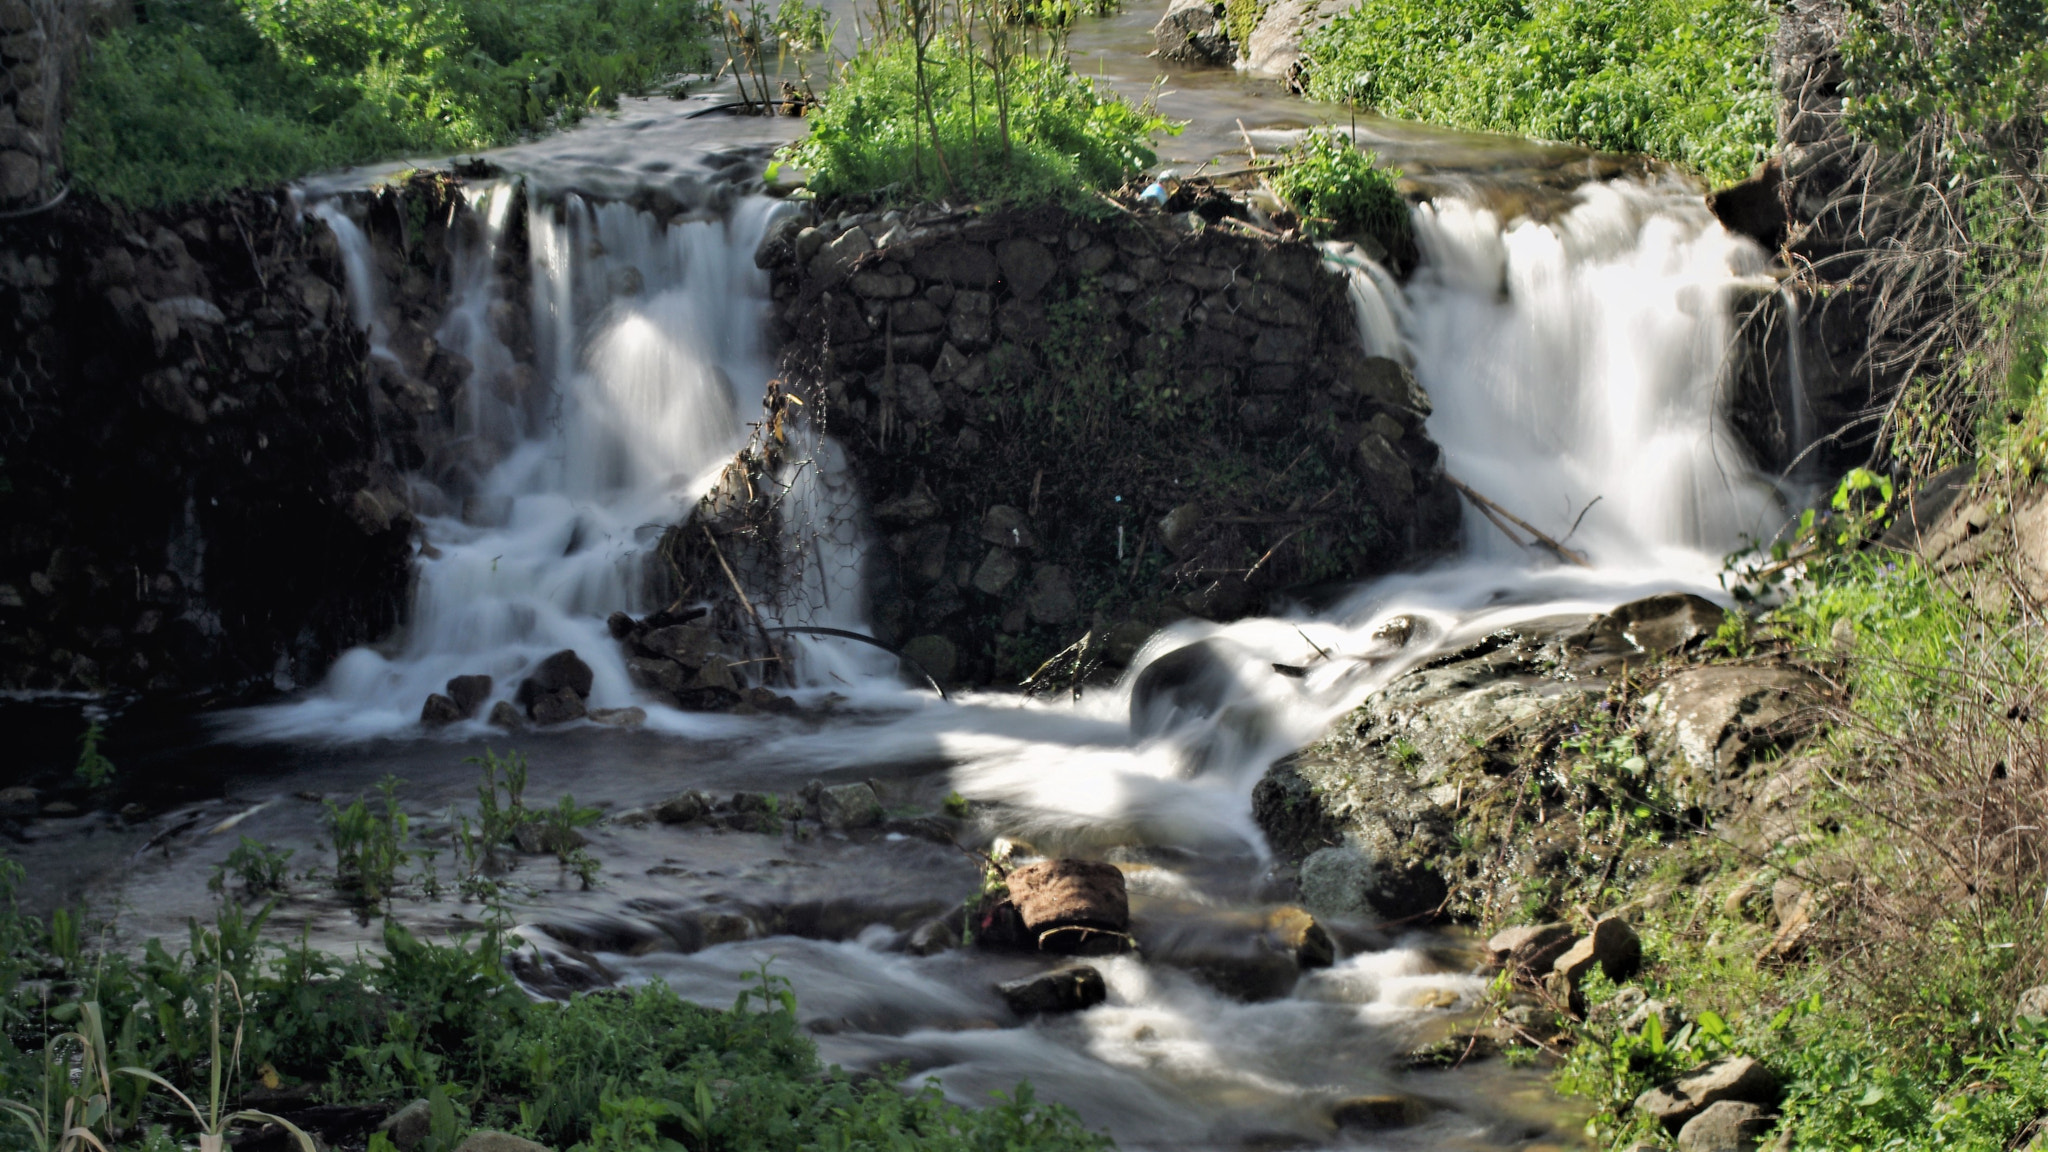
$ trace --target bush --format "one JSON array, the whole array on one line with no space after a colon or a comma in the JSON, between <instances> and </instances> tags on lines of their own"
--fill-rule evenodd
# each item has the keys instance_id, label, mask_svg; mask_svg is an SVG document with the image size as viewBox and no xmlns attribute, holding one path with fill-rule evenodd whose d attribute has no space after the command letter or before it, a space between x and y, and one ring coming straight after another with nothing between
<instances>
[{"instance_id":1,"label":"bush","mask_svg":"<svg viewBox=\"0 0 2048 1152\"><path fill-rule=\"evenodd\" d=\"M1272 182L1275 192L1303 218L1307 231L1318 238L1342 234L1368 234L1390 252L1404 247L1411 228L1407 202L1394 187L1402 172L1377 167L1377 154L1360 151L1349 137L1334 131L1312 131L1283 157L1283 164Z\"/></svg>"},{"instance_id":2,"label":"bush","mask_svg":"<svg viewBox=\"0 0 2048 1152\"><path fill-rule=\"evenodd\" d=\"M206 197L243 185L290 179L314 170L419 153L450 152L502 144L550 127L705 62L705 9L695 0L411 0L407 4L357 0L138 0L138 23L99 39L81 78L67 127L67 155L73 178L82 189L129 203L156 204Z\"/></svg>"},{"instance_id":3,"label":"bush","mask_svg":"<svg viewBox=\"0 0 2048 1152\"><path fill-rule=\"evenodd\" d=\"M920 102L916 54L908 44L868 50L853 61L813 115L809 137L788 148L785 158L809 170L809 186L820 198L869 193L901 201L946 199L994 204L1036 201L1080 201L1091 190L1113 189L1155 161L1149 134L1169 125L1149 109L1134 106L1073 72L1064 61L1023 53L1005 65L1006 110L999 106L995 77L984 62L949 48L932 48L923 64L930 105ZM932 146L932 125L936 124L938 148Z\"/></svg>"},{"instance_id":4,"label":"bush","mask_svg":"<svg viewBox=\"0 0 2048 1152\"><path fill-rule=\"evenodd\" d=\"M1771 149L1775 139L1774 98L1768 62L1773 19L1758 0L1391 0L1365 0L1310 38L1305 51L1311 94L1323 99L1351 101L1392 115L1463 127L1511 132L1623 152L1642 152L1682 162L1718 181L1740 178Z\"/></svg>"}]
</instances>

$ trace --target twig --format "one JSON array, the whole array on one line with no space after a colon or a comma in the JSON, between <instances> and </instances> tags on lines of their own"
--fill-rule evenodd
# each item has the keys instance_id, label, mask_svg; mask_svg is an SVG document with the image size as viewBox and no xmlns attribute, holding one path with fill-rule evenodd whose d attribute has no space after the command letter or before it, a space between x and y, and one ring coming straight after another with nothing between
<instances>
[{"instance_id":1,"label":"twig","mask_svg":"<svg viewBox=\"0 0 2048 1152\"><path fill-rule=\"evenodd\" d=\"M1261 556L1258 560L1245 574L1244 578L1247 582L1275 553L1281 547L1294 537L1306 529L1309 525L1303 524L1295 528L1287 533Z\"/></svg>"},{"instance_id":2,"label":"twig","mask_svg":"<svg viewBox=\"0 0 2048 1152\"><path fill-rule=\"evenodd\" d=\"M771 655L776 656L778 665L786 671L786 661L781 660L781 654L765 624L744 591L707 525L702 525L702 529L721 568L746 611L752 619Z\"/></svg>"},{"instance_id":3,"label":"twig","mask_svg":"<svg viewBox=\"0 0 2048 1152\"><path fill-rule=\"evenodd\" d=\"M1597 495L1585 505L1574 520L1571 528L1562 540L1568 540L1575 534L1584 517L1592 507L1604 499L1604 495Z\"/></svg>"},{"instance_id":4,"label":"twig","mask_svg":"<svg viewBox=\"0 0 2048 1152\"><path fill-rule=\"evenodd\" d=\"M1561 543L1482 495L1446 472L1445 479L1484 512L1490 509L1497 512L1531 535L1538 542L1562 559L1581 567L1592 567L1584 555L1566 547Z\"/></svg>"}]
</instances>

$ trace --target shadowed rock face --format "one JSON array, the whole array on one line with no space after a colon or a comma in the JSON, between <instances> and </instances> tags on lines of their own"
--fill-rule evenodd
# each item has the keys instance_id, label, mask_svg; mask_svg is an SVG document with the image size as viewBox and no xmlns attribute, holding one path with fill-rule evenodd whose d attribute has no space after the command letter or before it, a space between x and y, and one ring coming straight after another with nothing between
<instances>
[{"instance_id":1,"label":"shadowed rock face","mask_svg":"<svg viewBox=\"0 0 2048 1152\"><path fill-rule=\"evenodd\" d=\"M1098 218L1051 209L965 219L893 212L790 219L766 238L756 261L772 272L785 384L845 451L881 544L868 558L869 617L883 640L912 647L961 682L1016 682L1092 633L1076 664L1128 659L1133 636L1188 614L1222 621L1260 612L1304 587L1382 573L1456 546L1459 510L1424 424L1430 402L1404 366L1363 351L1343 278L1325 268L1313 245L1260 239L1229 222L1227 196L1195 212Z\"/></svg>"}]
</instances>

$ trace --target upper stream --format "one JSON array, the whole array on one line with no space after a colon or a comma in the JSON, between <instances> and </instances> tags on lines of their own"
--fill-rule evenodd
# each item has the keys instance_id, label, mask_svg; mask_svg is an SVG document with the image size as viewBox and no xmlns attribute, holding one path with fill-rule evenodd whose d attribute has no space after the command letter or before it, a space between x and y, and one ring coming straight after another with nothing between
<instances>
[{"instance_id":1,"label":"upper stream","mask_svg":"<svg viewBox=\"0 0 2048 1152\"><path fill-rule=\"evenodd\" d=\"M99 900L121 906L123 936L171 935L211 905L202 880L242 833L320 858L318 808L294 793L349 794L393 771L426 841L446 847L447 810L473 795L475 774L461 759L504 737L477 721L426 734L419 703L454 674L490 672L503 699L534 660L573 647L595 670L592 707L646 707L638 733L583 726L515 738L535 767L529 795L548 803L563 791L621 812L685 788L794 792L808 780L872 780L891 806L934 808L949 791L993 803L990 830L1047 854L1074 849L1128 863L1141 937L1261 908L1270 857L1250 814L1250 791L1272 760L1314 739L1373 688L1437 650L1513 621L1680 588L1716 596L1720 557L1744 537L1775 532L1785 503L1726 430L1717 384L1729 343L1731 293L1764 280L1765 254L1716 224L1695 188L1649 175L1559 190L1548 174L1593 161L1582 153L1373 121L1358 126L1437 189L1413 215L1423 261L1405 285L1343 254L1367 345L1410 362L1435 404L1428 426L1453 475L1588 555L1585 569L1522 550L1468 508L1463 554L1439 567L1364 584L1313 612L1220 625L1189 619L1152 638L1122 685L1067 700L972 692L945 702L899 678L887 657L829 640L805 641L799 718L678 713L641 698L604 626L609 611L647 612L637 576L661 527L682 518L748 433L776 361L764 338L768 285L752 254L783 203L737 192L725 177L788 124L690 115L716 100L630 102L621 116L504 154L505 179L471 185L482 240L464 254L443 338L486 376L513 367L489 320L493 307L531 310L543 402L519 406L477 385L459 419L471 463L460 485L414 481L425 536L409 622L397 637L344 655L324 684L212 731L167 737L164 763L201 764L226 781L195 829L239 813L234 830L100 863ZM608 981L658 980L720 1006L765 958L789 980L826 1060L864 1069L899 1063L970 1104L1024 1079L1130 1147L1502 1148L1573 1142L1574 1118L1529 1075L1492 1063L1427 1074L1403 1071L1399 1054L1446 1029L1484 988L1451 938L1336 923L1342 957L1276 1001L1235 1002L1176 968L1127 957L1102 961L1110 1003L1080 1015L1019 1022L989 986L1042 964L965 949L914 956L893 924L918 908L956 906L978 879L962 854L912 836L807 841L618 821L592 832L604 884L588 893L549 866L525 864L514 899L538 958L523 970L538 992ZM1234 146L1239 119L1260 147L1330 111L1225 73L1173 77L1161 106L1196 123L1161 159L1185 167ZM1219 706L1144 739L1132 734L1128 684L1149 660L1202 638L1230 653L1232 679ZM1125 86L1150 84L1149 7L1077 31L1076 64ZM384 319L342 179L308 186L308 208L332 225L350 264L355 315L381 356ZM825 458L803 478L836 573L858 571L858 494ZM1332 1102L1393 1085L1441 1105L1424 1125L1370 1136L1332 1129ZM292 900L274 923L337 946L367 938L338 900ZM493 247L515 210L527 212L531 292L515 299ZM447 895L399 903L398 915L434 932L471 926L479 911ZM861 629L855 585L804 598L828 605L802 622ZM666 222L615 197L652 183L697 206ZM1551 210L1502 218L1533 184L1547 184ZM1380 628L1396 615L1417 621L1405 645Z\"/></svg>"}]
</instances>

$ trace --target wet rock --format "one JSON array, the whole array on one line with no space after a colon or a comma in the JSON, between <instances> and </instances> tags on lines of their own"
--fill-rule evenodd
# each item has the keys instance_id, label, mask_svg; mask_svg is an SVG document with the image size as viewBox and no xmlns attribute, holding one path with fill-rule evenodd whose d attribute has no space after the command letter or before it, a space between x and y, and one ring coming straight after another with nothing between
<instances>
[{"instance_id":1,"label":"wet rock","mask_svg":"<svg viewBox=\"0 0 2048 1152\"><path fill-rule=\"evenodd\" d=\"M1724 1101L1709 1106L1683 1125L1676 1138L1680 1152L1755 1152L1775 1123L1775 1117L1768 1110L1753 1103Z\"/></svg>"},{"instance_id":2,"label":"wet rock","mask_svg":"<svg viewBox=\"0 0 2048 1152\"><path fill-rule=\"evenodd\" d=\"M1407 462L1379 432L1368 431L1359 438L1352 455L1352 463L1355 471L1372 486L1374 492L1399 505L1412 500L1414 496L1413 475Z\"/></svg>"},{"instance_id":3,"label":"wet rock","mask_svg":"<svg viewBox=\"0 0 2048 1152\"><path fill-rule=\"evenodd\" d=\"M646 722L647 714L645 710L636 706L592 709L587 712L588 718L595 723L606 726L626 728L638 728Z\"/></svg>"},{"instance_id":4,"label":"wet rock","mask_svg":"<svg viewBox=\"0 0 2048 1152\"><path fill-rule=\"evenodd\" d=\"M762 686L753 686L740 691L741 703L761 713L780 715L792 714L799 710L799 706L794 699Z\"/></svg>"},{"instance_id":5,"label":"wet rock","mask_svg":"<svg viewBox=\"0 0 2048 1152\"><path fill-rule=\"evenodd\" d=\"M882 806L872 787L865 783L854 783L823 788L819 794L818 803L821 821L828 829L847 830L868 827L881 822L884 814Z\"/></svg>"},{"instance_id":6,"label":"wet rock","mask_svg":"<svg viewBox=\"0 0 2048 1152\"><path fill-rule=\"evenodd\" d=\"M457 722L465 718L461 709L457 702L448 696L439 693L429 694L424 703L420 718L422 723L432 726L439 726Z\"/></svg>"},{"instance_id":7,"label":"wet rock","mask_svg":"<svg viewBox=\"0 0 2048 1152\"><path fill-rule=\"evenodd\" d=\"M1021 1016L1027 1015L1081 1011L1103 1002L1107 995L1106 984L1098 969L1083 965L1076 965L997 985L997 989L1013 1012Z\"/></svg>"},{"instance_id":8,"label":"wet rock","mask_svg":"<svg viewBox=\"0 0 2048 1152\"><path fill-rule=\"evenodd\" d=\"M676 624L648 631L636 641L638 650L649 656L673 660L694 669L719 650L720 642L716 632L710 628L691 624Z\"/></svg>"},{"instance_id":9,"label":"wet rock","mask_svg":"<svg viewBox=\"0 0 2048 1152\"><path fill-rule=\"evenodd\" d=\"M1631 978L1641 968L1642 946L1636 931L1619 917L1609 916L1596 921L1591 931L1558 956L1551 968L1575 986L1596 962L1609 980L1618 983Z\"/></svg>"},{"instance_id":10,"label":"wet rock","mask_svg":"<svg viewBox=\"0 0 2048 1152\"><path fill-rule=\"evenodd\" d=\"M823 245L811 262L810 268L812 276L826 286L836 285L846 279L858 259L874 248L866 229L855 225Z\"/></svg>"},{"instance_id":11,"label":"wet rock","mask_svg":"<svg viewBox=\"0 0 2048 1152\"><path fill-rule=\"evenodd\" d=\"M1333 1110L1332 1119L1340 1129L1359 1131L1386 1130L1410 1126L1426 1120L1432 1110L1425 1102L1413 1097L1396 1094L1375 1094L1351 1097L1339 1102Z\"/></svg>"},{"instance_id":12,"label":"wet rock","mask_svg":"<svg viewBox=\"0 0 2048 1152\"><path fill-rule=\"evenodd\" d=\"M486 721L491 726L511 731L515 731L526 727L526 718L511 701L499 700L493 706Z\"/></svg>"},{"instance_id":13,"label":"wet rock","mask_svg":"<svg viewBox=\"0 0 2048 1152\"><path fill-rule=\"evenodd\" d=\"M1132 684L1129 722L1134 735L1145 739L1211 715L1243 691L1227 650L1218 641L1204 640L1169 651L1146 665Z\"/></svg>"},{"instance_id":14,"label":"wet rock","mask_svg":"<svg viewBox=\"0 0 2048 1152\"><path fill-rule=\"evenodd\" d=\"M553 691L533 696L528 707L528 715L536 724L544 726L566 723L583 718L587 715L584 699L571 688L564 687Z\"/></svg>"},{"instance_id":15,"label":"wet rock","mask_svg":"<svg viewBox=\"0 0 2048 1152\"><path fill-rule=\"evenodd\" d=\"M518 1136L496 1131L477 1131L468 1136L456 1147L455 1152L552 1152L546 1146Z\"/></svg>"},{"instance_id":16,"label":"wet rock","mask_svg":"<svg viewBox=\"0 0 2048 1152\"><path fill-rule=\"evenodd\" d=\"M1128 667L1158 629L1139 621L1125 621L1112 626L1104 640L1103 657L1106 662L1117 667Z\"/></svg>"},{"instance_id":17,"label":"wet rock","mask_svg":"<svg viewBox=\"0 0 2048 1152\"><path fill-rule=\"evenodd\" d=\"M377 1130L384 1133L401 1152L409 1152L422 1144L429 1134L431 1123L431 1107L426 1099L415 1099L379 1124Z\"/></svg>"},{"instance_id":18,"label":"wet rock","mask_svg":"<svg viewBox=\"0 0 2048 1152\"><path fill-rule=\"evenodd\" d=\"M1271 941L1294 958L1301 968L1328 967L1334 963L1336 956L1335 944L1328 932L1304 909L1286 906L1269 913L1267 919L1267 933Z\"/></svg>"},{"instance_id":19,"label":"wet rock","mask_svg":"<svg viewBox=\"0 0 2048 1152\"><path fill-rule=\"evenodd\" d=\"M1714 635L1725 618L1725 610L1700 596L1683 593L1669 593L1626 603L1617 607L1596 627L1596 631L1610 632L1626 643L1643 652L1666 654L1683 651Z\"/></svg>"},{"instance_id":20,"label":"wet rock","mask_svg":"<svg viewBox=\"0 0 2048 1152\"><path fill-rule=\"evenodd\" d=\"M1574 934L1568 925L1559 923L1511 927L1497 933L1488 940L1486 947L1490 966L1496 969L1511 969L1519 975L1539 975L1550 971L1555 960L1571 948L1574 941Z\"/></svg>"},{"instance_id":21,"label":"wet rock","mask_svg":"<svg viewBox=\"0 0 2048 1152\"><path fill-rule=\"evenodd\" d=\"M1177 557L1184 557L1204 524L1203 512L1199 504L1187 503L1176 507L1160 520L1158 527L1162 544Z\"/></svg>"},{"instance_id":22,"label":"wet rock","mask_svg":"<svg viewBox=\"0 0 2048 1152\"><path fill-rule=\"evenodd\" d=\"M709 799L702 792L688 791L666 799L655 807L656 818L665 824L675 824L690 823L703 817L710 809Z\"/></svg>"},{"instance_id":23,"label":"wet rock","mask_svg":"<svg viewBox=\"0 0 2048 1152\"><path fill-rule=\"evenodd\" d=\"M993 505L984 515L978 533L979 539L1007 549L1028 550L1035 548L1037 543L1024 512L1008 505Z\"/></svg>"},{"instance_id":24,"label":"wet rock","mask_svg":"<svg viewBox=\"0 0 2048 1152\"><path fill-rule=\"evenodd\" d=\"M664 692L672 696L678 696L687 689L694 676L694 672L686 669L675 661L665 658L634 656L626 661L629 677L640 687Z\"/></svg>"},{"instance_id":25,"label":"wet rock","mask_svg":"<svg viewBox=\"0 0 2048 1152\"><path fill-rule=\"evenodd\" d=\"M1350 847L1328 847L1310 854L1300 865L1300 883L1303 903L1312 911L1322 915L1353 916L1371 912L1370 892L1378 879L1375 861L1364 853Z\"/></svg>"},{"instance_id":26,"label":"wet rock","mask_svg":"<svg viewBox=\"0 0 2048 1152\"><path fill-rule=\"evenodd\" d=\"M462 719L467 719L475 715L484 702L488 700L494 686L493 678L488 675L477 674L459 676L449 679L444 689L447 696L455 705Z\"/></svg>"},{"instance_id":27,"label":"wet rock","mask_svg":"<svg viewBox=\"0 0 2048 1152\"><path fill-rule=\"evenodd\" d=\"M573 650L564 649L543 659L521 684L516 695L517 702L531 710L533 701L542 696L567 691L580 699L588 698L594 683L594 672Z\"/></svg>"},{"instance_id":28,"label":"wet rock","mask_svg":"<svg viewBox=\"0 0 2048 1152\"><path fill-rule=\"evenodd\" d=\"M905 949L914 955L928 956L951 950L960 946L960 936L953 922L956 917L944 917L926 921L910 932Z\"/></svg>"},{"instance_id":29,"label":"wet rock","mask_svg":"<svg viewBox=\"0 0 2048 1152\"><path fill-rule=\"evenodd\" d=\"M1178 924L1156 931L1147 926L1144 944L1147 961L1182 969L1225 996L1248 1004L1286 998L1300 981L1301 966L1294 949L1288 948L1256 926L1222 921L1198 921Z\"/></svg>"},{"instance_id":30,"label":"wet rock","mask_svg":"<svg viewBox=\"0 0 2048 1152\"><path fill-rule=\"evenodd\" d=\"M12 819L17 820L33 818L40 811L39 794L36 789L26 786L15 786L0 790L0 819Z\"/></svg>"},{"instance_id":31,"label":"wet rock","mask_svg":"<svg viewBox=\"0 0 2048 1152\"><path fill-rule=\"evenodd\" d=\"M1634 1101L1634 1108L1659 1121L1667 1130L1676 1133L1690 1120L1714 1104L1729 1101L1762 1105L1775 1103L1779 1087L1777 1077L1758 1061L1748 1057L1729 1057L1702 1066L1666 1084L1643 1093Z\"/></svg>"},{"instance_id":32,"label":"wet rock","mask_svg":"<svg viewBox=\"0 0 2048 1152\"><path fill-rule=\"evenodd\" d=\"M1081 953L1097 947L1121 948L1129 923L1128 894L1122 872L1110 864L1069 859L1040 861L1011 871L1007 883L1008 894L1028 932L1042 950ZM1105 933L1118 934L1108 940L1095 939Z\"/></svg>"},{"instance_id":33,"label":"wet rock","mask_svg":"<svg viewBox=\"0 0 2048 1152\"><path fill-rule=\"evenodd\" d=\"M1223 18L1225 6L1212 0L1173 0L1153 30L1157 57L1177 62L1222 65L1231 63L1234 53Z\"/></svg>"}]
</instances>

